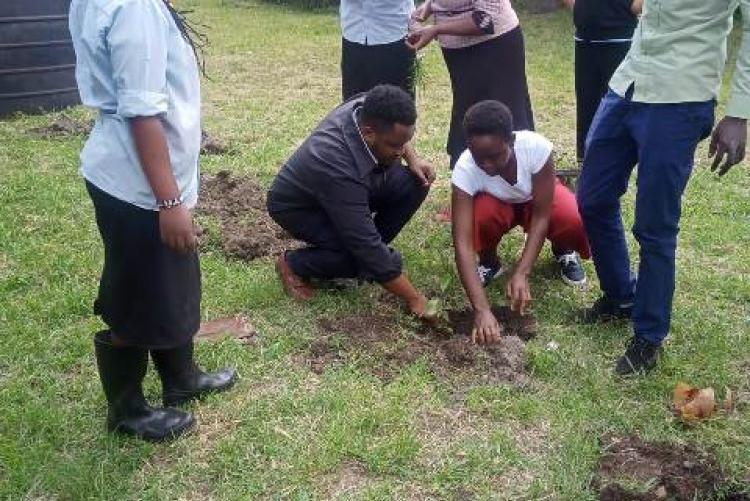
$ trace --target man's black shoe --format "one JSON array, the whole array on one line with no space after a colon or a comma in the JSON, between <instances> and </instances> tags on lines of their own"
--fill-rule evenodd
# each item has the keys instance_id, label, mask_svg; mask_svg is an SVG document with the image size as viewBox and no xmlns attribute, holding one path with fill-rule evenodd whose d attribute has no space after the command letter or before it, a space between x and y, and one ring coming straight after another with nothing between
<instances>
[{"instance_id":1,"label":"man's black shoe","mask_svg":"<svg viewBox=\"0 0 750 501\"><path fill-rule=\"evenodd\" d=\"M653 343L641 337L634 336L624 355L619 359L616 365L615 371L618 375L625 376L636 374L645 374L655 367L661 352L661 346Z\"/></svg>"},{"instance_id":2,"label":"man's black shoe","mask_svg":"<svg viewBox=\"0 0 750 501\"><path fill-rule=\"evenodd\" d=\"M589 308L582 310L579 315L579 320L585 323L596 323L620 320L630 320L633 308L633 303L621 303L613 301L603 295Z\"/></svg>"}]
</instances>

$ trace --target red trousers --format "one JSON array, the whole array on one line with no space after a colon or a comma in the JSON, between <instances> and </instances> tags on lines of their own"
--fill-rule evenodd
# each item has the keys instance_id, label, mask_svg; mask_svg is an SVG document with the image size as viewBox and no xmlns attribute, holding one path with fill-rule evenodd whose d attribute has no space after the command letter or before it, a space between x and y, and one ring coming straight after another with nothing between
<instances>
[{"instance_id":1,"label":"red trousers","mask_svg":"<svg viewBox=\"0 0 750 501\"><path fill-rule=\"evenodd\" d=\"M474 245L477 252L495 251L502 237L517 225L521 225L526 233L530 228L534 206L531 201L519 204L506 203L486 193L479 193L474 200ZM555 187L553 203L547 235L555 254L566 252L577 251L583 259L589 258L591 253L574 194L558 180Z\"/></svg>"}]
</instances>

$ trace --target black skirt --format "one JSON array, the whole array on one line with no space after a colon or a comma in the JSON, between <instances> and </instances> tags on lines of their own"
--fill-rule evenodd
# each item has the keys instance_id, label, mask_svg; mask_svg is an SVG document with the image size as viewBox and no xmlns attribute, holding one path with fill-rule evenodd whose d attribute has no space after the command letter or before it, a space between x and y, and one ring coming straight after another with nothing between
<instances>
[{"instance_id":1,"label":"black skirt","mask_svg":"<svg viewBox=\"0 0 750 501\"><path fill-rule=\"evenodd\" d=\"M577 158L581 163L585 152L585 141L590 127L601 100L609 90L609 82L612 76L629 51L630 42L591 43L578 40L575 44L575 81L577 116Z\"/></svg>"},{"instance_id":2,"label":"black skirt","mask_svg":"<svg viewBox=\"0 0 750 501\"><path fill-rule=\"evenodd\" d=\"M534 130L534 123L526 76L524 40L522 31L520 26L500 36L472 46L456 49L443 49L443 55L450 75L453 94L453 104L450 128L446 149L451 158L451 169L460 155L467 148L462 126L464 115L470 106L484 100L497 100L507 105L513 116L514 130Z\"/></svg>"},{"instance_id":3,"label":"black skirt","mask_svg":"<svg viewBox=\"0 0 750 501\"><path fill-rule=\"evenodd\" d=\"M415 52L407 46L405 40L401 40L391 43L379 45L365 45L352 42L342 38L342 55L341 59L342 89L343 100L347 101L356 94L369 91L378 84L388 84L400 87L414 97L415 85L414 78L416 57Z\"/></svg>"},{"instance_id":4,"label":"black skirt","mask_svg":"<svg viewBox=\"0 0 750 501\"><path fill-rule=\"evenodd\" d=\"M104 246L105 256L98 297L93 309L120 340L129 345L149 349L166 349L186 344L192 340L200 325L201 278L197 252L182 254L167 247L161 241L158 212L143 209L117 199L87 182L86 186L94 205L97 223Z\"/></svg>"}]
</instances>

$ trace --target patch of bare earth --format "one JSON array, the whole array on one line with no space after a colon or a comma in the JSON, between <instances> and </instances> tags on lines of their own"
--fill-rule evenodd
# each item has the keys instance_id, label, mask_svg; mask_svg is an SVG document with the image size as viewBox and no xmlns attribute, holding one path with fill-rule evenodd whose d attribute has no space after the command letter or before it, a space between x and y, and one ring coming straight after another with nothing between
<instances>
[{"instance_id":1,"label":"patch of bare earth","mask_svg":"<svg viewBox=\"0 0 750 501\"><path fill-rule=\"evenodd\" d=\"M538 326L537 322L534 316L529 314L522 316L510 310L509 306L501 305L493 305L491 309L496 318L503 328L504 335L509 336L515 336L527 341L535 337L537 332ZM448 312L449 321L455 334L466 336L470 335L473 327L474 317L474 312L470 309L452 310Z\"/></svg>"},{"instance_id":2,"label":"patch of bare earth","mask_svg":"<svg viewBox=\"0 0 750 501\"><path fill-rule=\"evenodd\" d=\"M536 323L531 317L519 317L503 307L495 307L496 316L504 327L504 335L497 343L483 346L473 344L469 336L473 319L471 312L455 311L448 313L449 327L441 329L424 328L417 332L400 328L392 316L379 313L354 314L321 320L319 325L323 334L310 344L303 360L313 372L321 374L329 367L343 363L363 353L378 358L378 366L371 369L373 373L385 380L389 380L407 366L424 358L431 366L436 375L446 377L460 376L469 378L475 382L503 382L521 385L528 383L525 367L526 363L524 339L528 340L535 335Z\"/></svg>"},{"instance_id":3,"label":"patch of bare earth","mask_svg":"<svg viewBox=\"0 0 750 501\"><path fill-rule=\"evenodd\" d=\"M223 155L230 152L229 146L222 140L215 136L210 134L203 129L201 132L201 144L200 153L206 155Z\"/></svg>"},{"instance_id":4,"label":"patch of bare earth","mask_svg":"<svg viewBox=\"0 0 750 501\"><path fill-rule=\"evenodd\" d=\"M627 437L610 437L606 439L604 454L600 460L593 481L593 486L599 493L600 501L655 501L734 500L747 498L740 494L721 494L726 481L723 473L714 456L691 445L672 444L664 442L648 442L634 436Z\"/></svg>"},{"instance_id":5,"label":"patch of bare earth","mask_svg":"<svg viewBox=\"0 0 750 501\"><path fill-rule=\"evenodd\" d=\"M352 499L359 499L366 489L377 486L379 482L384 481L383 477L373 475L364 464L355 460L350 460L342 463L334 473L322 477L322 499L329 500ZM393 490L390 494L390 498L406 501L438 501L444 499L437 496L430 490L417 483L406 481L400 481L394 477L389 478L393 486ZM451 498L464 500L469 498Z\"/></svg>"},{"instance_id":6,"label":"patch of bare earth","mask_svg":"<svg viewBox=\"0 0 750 501\"><path fill-rule=\"evenodd\" d=\"M511 432L507 434L514 439L516 448L526 457L532 460L543 457L547 450L549 424L544 421L530 425L522 425L518 423L503 423L501 426L487 418L471 413L460 407L432 409L419 413L415 423L415 429L422 443L422 448L419 455L419 462L426 470L437 470L449 460L464 460L465 453L463 447L473 442L480 444L486 442L498 426L506 428L511 425ZM531 486L539 472L535 472L532 467L526 468L514 465L503 468L496 472L488 472L488 482L498 499L519 499ZM451 498L466 500L477 498L476 493L466 488L461 488L459 492L454 492Z\"/></svg>"},{"instance_id":7,"label":"patch of bare earth","mask_svg":"<svg viewBox=\"0 0 750 501\"><path fill-rule=\"evenodd\" d=\"M269 217L266 207L266 191L252 179L247 177L234 177L227 171L223 171L214 176L204 175L201 181L201 196L197 211L199 215L218 221L223 252L227 257L249 261L272 254L277 254L289 247L292 242L292 238Z\"/></svg>"},{"instance_id":8,"label":"patch of bare earth","mask_svg":"<svg viewBox=\"0 0 750 501\"><path fill-rule=\"evenodd\" d=\"M371 483L367 469L362 463L355 461L347 461L342 464L337 472L328 479L325 489L325 499L331 500L344 499L348 499L360 492Z\"/></svg>"}]
</instances>

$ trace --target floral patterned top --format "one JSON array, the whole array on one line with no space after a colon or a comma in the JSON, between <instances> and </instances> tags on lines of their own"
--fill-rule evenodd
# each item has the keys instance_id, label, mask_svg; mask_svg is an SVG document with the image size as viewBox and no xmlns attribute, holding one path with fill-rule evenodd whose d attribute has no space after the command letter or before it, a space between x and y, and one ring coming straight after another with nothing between
<instances>
[{"instance_id":1,"label":"floral patterned top","mask_svg":"<svg viewBox=\"0 0 750 501\"><path fill-rule=\"evenodd\" d=\"M519 25L519 20L509 0L433 0L432 7L436 24L452 21L463 18L470 17L482 31L484 35L470 36L442 35L438 39L443 48L449 49L469 47L497 37L514 29Z\"/></svg>"}]
</instances>

